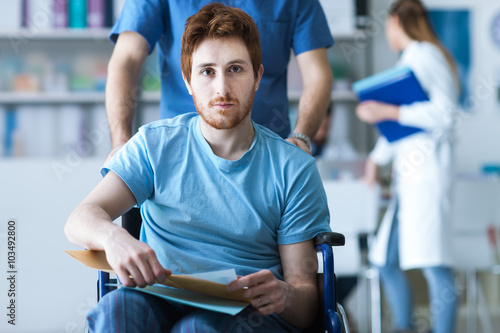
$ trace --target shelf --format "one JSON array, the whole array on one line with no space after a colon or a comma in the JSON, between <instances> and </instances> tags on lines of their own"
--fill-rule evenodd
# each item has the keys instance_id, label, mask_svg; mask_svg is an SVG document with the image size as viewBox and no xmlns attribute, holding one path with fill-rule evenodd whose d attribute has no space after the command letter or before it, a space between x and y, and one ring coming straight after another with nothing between
<instances>
[{"instance_id":1,"label":"shelf","mask_svg":"<svg viewBox=\"0 0 500 333\"><path fill-rule=\"evenodd\" d=\"M74 29L67 29L61 28L63 29L35 30L22 29L16 30L0 30L0 40L34 40L48 40L55 41L59 40L63 41L74 40L86 40L90 41L97 40L107 40L110 30L109 28L96 28Z\"/></svg>"},{"instance_id":2,"label":"shelf","mask_svg":"<svg viewBox=\"0 0 500 333\"><path fill-rule=\"evenodd\" d=\"M12 30L0 30L0 40L24 39L33 40L107 40L111 28L85 28L79 29L61 28L59 29L35 30L24 29ZM355 30L351 32L345 32L335 33L333 36L336 41L364 40L368 39L367 33L362 30Z\"/></svg>"},{"instance_id":3,"label":"shelf","mask_svg":"<svg viewBox=\"0 0 500 333\"><path fill-rule=\"evenodd\" d=\"M105 95L104 92L74 92L52 93L42 93L38 92L28 93L12 93L0 92L0 105L11 104L81 104L104 103L105 99Z\"/></svg>"},{"instance_id":4,"label":"shelf","mask_svg":"<svg viewBox=\"0 0 500 333\"><path fill-rule=\"evenodd\" d=\"M358 101L357 96L351 91L333 91L331 95L331 100L334 102L345 102L354 103ZM288 93L288 98L290 102L298 102L302 93L299 91L292 91Z\"/></svg>"},{"instance_id":5,"label":"shelf","mask_svg":"<svg viewBox=\"0 0 500 333\"><path fill-rule=\"evenodd\" d=\"M107 40L111 28L77 28L73 29L69 28L60 28L58 29L36 30L23 29L11 30L0 30L0 40L8 40L14 38L22 38L36 40L89 40L100 39ZM354 30L351 32L342 32L333 34L334 39L339 40L367 39L368 37L365 31L361 30Z\"/></svg>"},{"instance_id":6,"label":"shelf","mask_svg":"<svg viewBox=\"0 0 500 333\"><path fill-rule=\"evenodd\" d=\"M139 99L140 99L141 102L148 103L158 103L160 102L161 92L159 91L151 91L147 92L142 92Z\"/></svg>"},{"instance_id":7,"label":"shelf","mask_svg":"<svg viewBox=\"0 0 500 333\"><path fill-rule=\"evenodd\" d=\"M358 99L354 92L350 91L334 91L332 94L332 101L339 102L351 102L353 103L358 102Z\"/></svg>"},{"instance_id":8,"label":"shelf","mask_svg":"<svg viewBox=\"0 0 500 333\"><path fill-rule=\"evenodd\" d=\"M27 104L97 104L105 102L105 92L67 92L57 93L35 92L22 92L17 93L11 92L0 92L0 105L9 105L14 104L18 105ZM148 103L159 103L160 99L160 92L145 92L140 97L139 102Z\"/></svg>"},{"instance_id":9,"label":"shelf","mask_svg":"<svg viewBox=\"0 0 500 333\"><path fill-rule=\"evenodd\" d=\"M342 41L362 40L366 40L369 38L368 37L365 31L361 30L354 30L351 32L346 32L334 33L333 36L334 40L337 41L341 40Z\"/></svg>"}]
</instances>

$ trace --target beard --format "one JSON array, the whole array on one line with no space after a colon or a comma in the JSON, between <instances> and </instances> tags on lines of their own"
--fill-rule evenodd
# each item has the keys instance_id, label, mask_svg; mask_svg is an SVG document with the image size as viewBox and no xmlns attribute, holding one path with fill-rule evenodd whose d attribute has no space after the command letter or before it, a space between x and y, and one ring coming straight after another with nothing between
<instances>
[{"instance_id":1,"label":"beard","mask_svg":"<svg viewBox=\"0 0 500 333\"><path fill-rule=\"evenodd\" d=\"M254 94L251 94L248 100L244 104L240 104L239 100L231 98L227 96L219 97L209 101L207 109L199 102L193 93L193 99L198 113L207 124L212 127L219 130L226 129L232 129L239 125L250 113L254 99ZM229 109L218 109L214 106L220 103L230 103L234 105Z\"/></svg>"}]
</instances>

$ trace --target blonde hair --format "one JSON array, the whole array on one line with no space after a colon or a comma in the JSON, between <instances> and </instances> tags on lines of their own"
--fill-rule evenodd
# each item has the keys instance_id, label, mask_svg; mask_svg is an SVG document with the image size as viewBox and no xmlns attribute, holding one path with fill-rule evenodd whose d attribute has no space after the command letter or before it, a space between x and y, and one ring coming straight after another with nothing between
<instances>
[{"instance_id":1,"label":"blonde hair","mask_svg":"<svg viewBox=\"0 0 500 333\"><path fill-rule=\"evenodd\" d=\"M440 49L443 54L457 81L457 70L455 62L451 54L450 53L439 40L433 30L428 17L427 10L419 0L399 0L392 4L389 10L389 14L397 16L404 32L413 40L430 42Z\"/></svg>"}]
</instances>

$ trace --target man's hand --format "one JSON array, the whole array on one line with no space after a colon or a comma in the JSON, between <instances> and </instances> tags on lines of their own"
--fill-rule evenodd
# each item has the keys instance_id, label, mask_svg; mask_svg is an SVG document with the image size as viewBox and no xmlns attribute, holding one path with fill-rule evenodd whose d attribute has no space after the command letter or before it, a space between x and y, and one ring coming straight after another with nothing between
<instances>
[{"instance_id":1,"label":"man's hand","mask_svg":"<svg viewBox=\"0 0 500 333\"><path fill-rule=\"evenodd\" d=\"M318 297L316 280L317 276L317 258L313 240L293 244L279 245L279 250L282 263L284 281L277 279L270 270L263 270L242 277L230 283L226 288L230 291L243 289L243 297L251 299L252 306L258 310L262 315L277 314L283 319L294 326L304 328L308 327L312 324L317 312Z\"/></svg>"},{"instance_id":2,"label":"man's hand","mask_svg":"<svg viewBox=\"0 0 500 333\"><path fill-rule=\"evenodd\" d=\"M399 116L399 106L373 101L367 101L359 104L356 109L356 113L359 119L364 122L372 124L385 120L398 120Z\"/></svg>"},{"instance_id":3,"label":"man's hand","mask_svg":"<svg viewBox=\"0 0 500 333\"><path fill-rule=\"evenodd\" d=\"M244 276L230 283L227 288L229 291L233 291L247 287L247 288L243 293L244 298L252 299L251 302L252 306L258 310L263 315L268 315L274 313L278 314L284 311L287 306L287 296L288 290L292 287L288 284L276 278L270 270L262 270L261 271Z\"/></svg>"},{"instance_id":4,"label":"man's hand","mask_svg":"<svg viewBox=\"0 0 500 333\"><path fill-rule=\"evenodd\" d=\"M167 276L171 275L171 271L163 268L158 260L154 251L145 243L137 240L131 236L124 230L118 235L114 235L113 240L105 249L107 259L110 265L115 271L119 278L122 284L128 287L136 287L134 286L144 287L147 285L151 285L157 282L163 282Z\"/></svg>"},{"instance_id":5,"label":"man's hand","mask_svg":"<svg viewBox=\"0 0 500 333\"><path fill-rule=\"evenodd\" d=\"M295 145L303 150L309 154L311 154L311 152L307 146L304 141L298 138L288 138L285 140Z\"/></svg>"}]
</instances>

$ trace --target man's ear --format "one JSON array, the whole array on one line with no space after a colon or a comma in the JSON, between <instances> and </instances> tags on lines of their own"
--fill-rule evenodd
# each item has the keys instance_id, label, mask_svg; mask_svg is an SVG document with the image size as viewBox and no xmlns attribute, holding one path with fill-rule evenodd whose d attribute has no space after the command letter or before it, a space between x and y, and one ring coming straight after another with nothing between
<instances>
[{"instance_id":1,"label":"man's ear","mask_svg":"<svg viewBox=\"0 0 500 333\"><path fill-rule=\"evenodd\" d=\"M193 95L192 89L190 84L187 80L183 72L182 75L182 76L187 89L190 95Z\"/></svg>"},{"instance_id":2,"label":"man's ear","mask_svg":"<svg viewBox=\"0 0 500 333\"><path fill-rule=\"evenodd\" d=\"M259 87L261 79L263 75L264 71L264 66L261 64L258 71L258 76L255 83L255 90L253 91L257 91Z\"/></svg>"}]
</instances>

